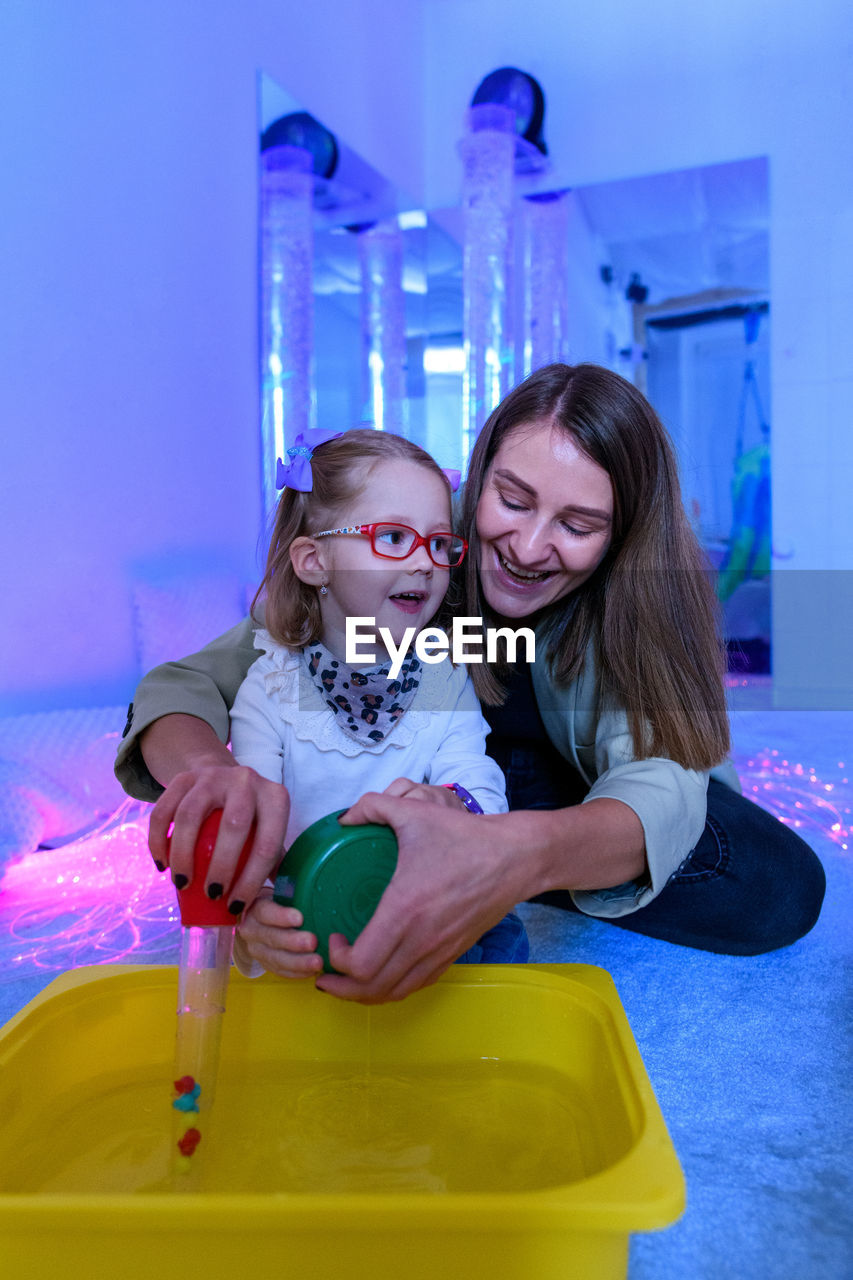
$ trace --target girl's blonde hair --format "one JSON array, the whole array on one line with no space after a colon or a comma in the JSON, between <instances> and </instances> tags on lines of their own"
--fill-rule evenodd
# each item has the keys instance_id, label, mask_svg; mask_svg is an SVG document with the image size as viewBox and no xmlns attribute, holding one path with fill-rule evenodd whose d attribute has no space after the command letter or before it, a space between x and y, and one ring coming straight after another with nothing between
<instances>
[{"instance_id":1,"label":"girl's blonde hair","mask_svg":"<svg viewBox=\"0 0 853 1280\"><path fill-rule=\"evenodd\" d=\"M616 700L626 711L638 759L664 755L687 768L707 769L721 762L729 748L729 727L722 676L724 668L717 603L710 569L684 512L674 454L668 435L650 404L628 380L600 366L551 364L533 373L507 396L488 418L472 453L464 498L462 531L470 546L464 570L468 612L491 618L477 574L480 554L475 515L487 474L502 441L520 427L549 426L565 434L611 477L614 499L612 542L603 562L585 583L550 607L539 621L554 681L565 685L580 673L590 642L594 647L603 701ZM506 666L493 671L484 664L472 667L472 678L481 701L498 705L505 697Z\"/></svg>"},{"instance_id":2,"label":"girl's blonde hair","mask_svg":"<svg viewBox=\"0 0 853 1280\"><path fill-rule=\"evenodd\" d=\"M336 523L339 512L365 488L373 468L382 461L404 460L418 464L438 475L451 490L447 477L428 452L400 436L370 428L355 428L317 447L311 458L313 489L307 493L285 487L279 500L263 578L252 604L252 614L263 600L265 627L276 642L297 649L316 642L321 638L321 620L317 590L297 577L290 560L290 548L296 539Z\"/></svg>"}]
</instances>

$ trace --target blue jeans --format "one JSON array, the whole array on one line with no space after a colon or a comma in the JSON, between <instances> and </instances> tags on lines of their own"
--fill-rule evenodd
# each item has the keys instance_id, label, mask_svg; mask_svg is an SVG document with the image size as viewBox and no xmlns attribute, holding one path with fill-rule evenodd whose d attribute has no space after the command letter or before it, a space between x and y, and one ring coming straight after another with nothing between
<instances>
[{"instance_id":1,"label":"blue jeans","mask_svg":"<svg viewBox=\"0 0 853 1280\"><path fill-rule=\"evenodd\" d=\"M722 954L753 955L787 946L809 932L818 919L826 885L823 867L813 850L794 832L771 815L720 782L708 782L707 821L700 840L655 899L646 906L626 916L607 920L619 928L689 947ZM551 748L489 744L489 749L505 772L510 809L552 809L581 802L587 789L579 775ZM555 891L538 896L535 901L575 911L569 891Z\"/></svg>"},{"instance_id":2,"label":"blue jeans","mask_svg":"<svg viewBox=\"0 0 853 1280\"><path fill-rule=\"evenodd\" d=\"M456 963L463 964L494 963L525 963L529 957L529 941L522 921L513 913L509 913L457 959Z\"/></svg>"}]
</instances>

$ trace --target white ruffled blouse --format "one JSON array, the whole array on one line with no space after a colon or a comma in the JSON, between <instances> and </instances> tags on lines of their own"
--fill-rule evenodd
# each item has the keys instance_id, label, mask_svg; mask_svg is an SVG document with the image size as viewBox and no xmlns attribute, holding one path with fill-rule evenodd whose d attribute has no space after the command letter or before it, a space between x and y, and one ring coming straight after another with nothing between
<instances>
[{"instance_id":1,"label":"white ruffled blouse","mask_svg":"<svg viewBox=\"0 0 853 1280\"><path fill-rule=\"evenodd\" d=\"M465 666L454 667L448 659L421 667L421 682L412 704L383 741L367 746L342 731L311 678L301 651L294 651L277 644L263 628L255 632L255 647L263 651L239 689L231 714L231 746L236 758L270 780L284 783L290 792L291 808L286 837L287 846L313 821L351 804L367 791L382 791L400 776L437 785L456 781L467 788L488 814L507 811L503 774L485 751L487 728Z\"/></svg>"}]
</instances>

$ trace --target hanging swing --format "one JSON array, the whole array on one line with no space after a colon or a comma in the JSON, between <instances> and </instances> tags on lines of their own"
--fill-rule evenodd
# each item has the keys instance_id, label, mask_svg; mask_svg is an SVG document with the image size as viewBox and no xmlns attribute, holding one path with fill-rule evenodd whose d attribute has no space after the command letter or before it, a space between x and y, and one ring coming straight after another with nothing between
<instances>
[{"instance_id":1,"label":"hanging swing","mask_svg":"<svg viewBox=\"0 0 853 1280\"><path fill-rule=\"evenodd\" d=\"M733 523L728 548L718 573L717 590L721 602L727 601L741 584L751 579L766 579L770 574L771 544L770 466L770 426L765 416L755 370L755 356L751 350L757 341L762 312L751 308L745 313L744 322L747 354L739 410L732 484ZM748 451L743 451L747 416L750 406L754 407L761 434L761 442Z\"/></svg>"}]
</instances>

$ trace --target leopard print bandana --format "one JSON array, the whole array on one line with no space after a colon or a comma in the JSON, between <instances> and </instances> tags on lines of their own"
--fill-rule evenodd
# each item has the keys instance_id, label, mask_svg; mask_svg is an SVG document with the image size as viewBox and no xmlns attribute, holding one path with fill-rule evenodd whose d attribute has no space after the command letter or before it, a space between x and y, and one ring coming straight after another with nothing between
<instances>
[{"instance_id":1,"label":"leopard print bandana","mask_svg":"<svg viewBox=\"0 0 853 1280\"><path fill-rule=\"evenodd\" d=\"M411 651L402 664L399 677L390 679L390 662L365 670L353 670L337 659L320 643L305 647L303 653L312 681L343 732L366 747L374 746L386 739L412 702L420 682L421 663Z\"/></svg>"}]
</instances>

